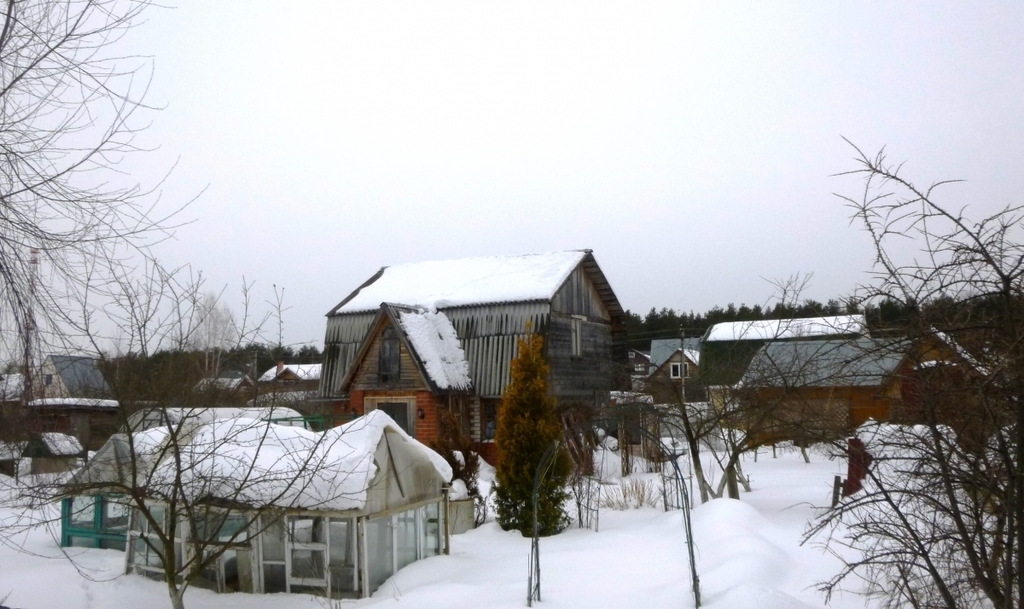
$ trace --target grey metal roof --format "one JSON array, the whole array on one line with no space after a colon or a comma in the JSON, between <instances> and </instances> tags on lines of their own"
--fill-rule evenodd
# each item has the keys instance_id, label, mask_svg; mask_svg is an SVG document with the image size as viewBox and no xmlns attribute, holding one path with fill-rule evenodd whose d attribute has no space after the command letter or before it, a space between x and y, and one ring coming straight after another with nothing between
<instances>
[{"instance_id":1,"label":"grey metal roof","mask_svg":"<svg viewBox=\"0 0 1024 609\"><path fill-rule=\"evenodd\" d=\"M767 343L756 353L740 383L747 386L802 387L860 386L879 386L894 373L907 352L909 345L904 341L857 338L859 339L777 341Z\"/></svg>"},{"instance_id":2,"label":"grey metal roof","mask_svg":"<svg viewBox=\"0 0 1024 609\"><path fill-rule=\"evenodd\" d=\"M84 356L60 355L51 355L49 357L66 388L72 394L84 394L109 393L109 388L97 365L95 358Z\"/></svg>"},{"instance_id":3,"label":"grey metal roof","mask_svg":"<svg viewBox=\"0 0 1024 609\"><path fill-rule=\"evenodd\" d=\"M651 362L655 367L659 367L667 360L678 350L683 347L683 338L670 338L668 339L655 339L651 341L651 349L650 356Z\"/></svg>"}]
</instances>

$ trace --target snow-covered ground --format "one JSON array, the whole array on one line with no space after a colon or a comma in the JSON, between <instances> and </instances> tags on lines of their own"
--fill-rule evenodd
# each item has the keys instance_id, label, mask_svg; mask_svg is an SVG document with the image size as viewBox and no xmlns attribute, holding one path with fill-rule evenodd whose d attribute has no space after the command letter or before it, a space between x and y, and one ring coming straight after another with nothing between
<instances>
[{"instance_id":1,"label":"snow-covered ground","mask_svg":"<svg viewBox=\"0 0 1024 609\"><path fill-rule=\"evenodd\" d=\"M798 452L784 452L775 459L763 449L756 463L750 458L743 464L754 488L739 501L720 499L698 507L692 514L703 605L712 609L773 609L827 606L814 584L838 571L839 559L813 544L800 545L801 536L817 505L828 503L834 474L844 474L844 465L812 453L812 462L806 465ZM632 607L671 608L693 606L682 513L646 508L618 511L602 508L598 531L575 529L541 540L542 607L583 607L595 609ZM372 598L359 601L331 601L303 595L217 594L202 590L189 590L185 606L195 609L345 607L462 608L525 607L529 540L490 524L452 539L452 555L426 559L403 569L381 587ZM59 531L38 528L18 539L25 551L0 546L0 604L19 609L59 607L68 609L170 607L165 586L138 576L122 576L124 555L118 551L67 549L75 564L64 557L57 543ZM833 598L829 606L840 609L865 607L864 598L848 594ZM9 516L13 510L4 508L0 516Z\"/></svg>"}]
</instances>

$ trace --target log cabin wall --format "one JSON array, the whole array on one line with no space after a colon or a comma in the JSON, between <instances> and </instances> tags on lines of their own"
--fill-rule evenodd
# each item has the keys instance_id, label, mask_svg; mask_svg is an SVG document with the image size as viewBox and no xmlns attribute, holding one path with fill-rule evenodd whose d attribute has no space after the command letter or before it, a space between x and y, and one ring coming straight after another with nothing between
<instances>
[{"instance_id":1,"label":"log cabin wall","mask_svg":"<svg viewBox=\"0 0 1024 609\"><path fill-rule=\"evenodd\" d=\"M545 343L545 353L550 369L550 393L562 402L581 402L591 404L606 404L608 392L612 389L616 371L612 355L612 338L609 324L603 322L581 321L581 349L579 355L573 355L572 316L553 313Z\"/></svg>"}]
</instances>

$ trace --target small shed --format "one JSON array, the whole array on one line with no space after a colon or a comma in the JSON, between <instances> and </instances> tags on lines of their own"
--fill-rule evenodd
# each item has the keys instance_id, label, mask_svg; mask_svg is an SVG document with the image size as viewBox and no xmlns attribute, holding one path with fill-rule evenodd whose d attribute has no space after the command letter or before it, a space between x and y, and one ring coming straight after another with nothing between
<instances>
[{"instance_id":1,"label":"small shed","mask_svg":"<svg viewBox=\"0 0 1024 609\"><path fill-rule=\"evenodd\" d=\"M39 436L28 441L25 445L22 456L31 459L31 474L50 474L71 472L79 466L79 459L85 456L82 446L74 436L53 432L42 432Z\"/></svg>"},{"instance_id":2,"label":"small shed","mask_svg":"<svg viewBox=\"0 0 1024 609\"><path fill-rule=\"evenodd\" d=\"M452 469L438 454L416 441L382 411L374 411L354 421L321 433L242 417L199 423L188 435L188 450L181 450L182 466L178 469L172 459L160 458L165 430L158 427L135 433L136 462L147 463L144 479L151 500L146 503L152 517L163 520L163 531L173 530L186 559L202 541L223 540L229 546L214 566L205 570L196 585L223 592L240 591L256 593L298 592L334 598L366 598L394 573L411 562L446 552L447 487ZM146 519L133 510L127 533L126 572L162 579L163 567L151 550L158 542ZM190 528L186 522L170 523L164 489L183 473L188 478L184 483L189 503L206 505L207 522L218 522L217 530L206 530L207 540L189 540ZM130 453L126 437L115 435L105 459L99 454L77 477L77 482L94 485L104 479L130 481L133 473L125 469Z\"/></svg>"}]
</instances>

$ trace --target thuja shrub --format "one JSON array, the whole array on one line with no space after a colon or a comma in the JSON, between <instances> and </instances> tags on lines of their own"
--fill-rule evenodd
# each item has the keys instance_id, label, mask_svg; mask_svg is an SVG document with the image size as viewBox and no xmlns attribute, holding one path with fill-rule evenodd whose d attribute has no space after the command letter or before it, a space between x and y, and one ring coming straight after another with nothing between
<instances>
[{"instance_id":1,"label":"thuja shrub","mask_svg":"<svg viewBox=\"0 0 1024 609\"><path fill-rule=\"evenodd\" d=\"M561 424L555 412L555 400L548 395L548 366L543 356L543 338L531 334L527 340L518 340L518 355L511 363L511 381L506 389L499 412L495 441L498 448L495 506L497 522L505 530L517 530L529 537L533 532L533 489L536 472L544 454L562 435ZM563 449L558 451L539 487L537 517L540 536L552 535L562 530L570 523L564 506L568 497L566 486L572 463Z\"/></svg>"}]
</instances>

